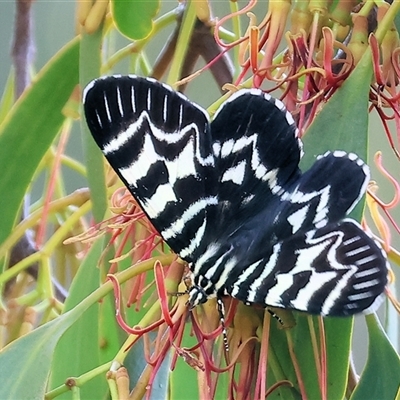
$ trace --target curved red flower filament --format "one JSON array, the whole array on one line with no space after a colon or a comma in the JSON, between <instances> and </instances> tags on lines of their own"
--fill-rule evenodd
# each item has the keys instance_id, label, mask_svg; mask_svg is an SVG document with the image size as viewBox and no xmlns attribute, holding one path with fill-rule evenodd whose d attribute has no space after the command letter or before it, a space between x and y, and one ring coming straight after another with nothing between
<instances>
[{"instance_id":1,"label":"curved red flower filament","mask_svg":"<svg viewBox=\"0 0 400 400\"><path fill-rule=\"evenodd\" d=\"M267 373L268 351L269 344L270 322L271 316L268 312L264 312L264 316L262 332L260 354L260 358L258 362L255 398L266 399L267 377L268 377Z\"/></svg>"},{"instance_id":2,"label":"curved red flower filament","mask_svg":"<svg viewBox=\"0 0 400 400\"><path fill-rule=\"evenodd\" d=\"M378 151L375 155L374 159L375 163L379 170L392 184L394 188L394 196L392 200L388 203L386 203L380 202L381 207L389 209L396 207L399 204L400 200L400 184L385 168L382 163L382 153Z\"/></svg>"},{"instance_id":3,"label":"curved red flower filament","mask_svg":"<svg viewBox=\"0 0 400 400\"><path fill-rule=\"evenodd\" d=\"M172 357L170 369L174 371L178 356L181 356L180 351L181 350L186 352L187 353L193 353L186 349L184 350L179 347L182 342L186 323L186 314L181 318L179 319L177 323L178 325L178 329L177 329L175 341L180 345L178 346L174 344L176 343L172 343L176 351L174 353ZM185 305L186 309L188 308Z\"/></svg>"},{"instance_id":4,"label":"curved red flower filament","mask_svg":"<svg viewBox=\"0 0 400 400\"><path fill-rule=\"evenodd\" d=\"M369 188L368 193L367 199L367 204L371 214L372 220L373 218L374 223L377 228L382 239L384 244L384 248L387 253L390 251L391 234L387 223L382 217L379 212L379 203L376 196L372 192L372 188ZM384 207L383 211L388 215Z\"/></svg>"},{"instance_id":5,"label":"curved red flower filament","mask_svg":"<svg viewBox=\"0 0 400 400\"><path fill-rule=\"evenodd\" d=\"M381 120L385 130L386 136L391 147L397 158L400 160L400 154L398 150L396 148L395 144L391 135L390 129L387 123L387 120L392 119L391 117L387 117L384 112L382 108L383 107L379 105L380 101L378 101L378 97L385 99L385 97L381 95L375 95L373 87L370 92L370 98ZM398 132L399 135L400 133L400 124L397 128ZM400 119L400 116L396 116L396 121ZM389 106L392 107L390 104L389 102ZM397 115L397 113L394 114ZM397 122L396 125L398 125Z\"/></svg>"},{"instance_id":6,"label":"curved red flower filament","mask_svg":"<svg viewBox=\"0 0 400 400\"><path fill-rule=\"evenodd\" d=\"M154 265L154 269L156 284L157 291L160 302L162 314L167 325L171 328L174 324L171 318L169 309L168 305L168 301L167 292L164 284L165 280L165 277L161 263L157 260Z\"/></svg>"},{"instance_id":7,"label":"curved red flower filament","mask_svg":"<svg viewBox=\"0 0 400 400\"><path fill-rule=\"evenodd\" d=\"M378 85L383 86L385 85L384 78L383 78L380 66L380 55L379 46L378 42L376 38L372 33L369 38L369 42L372 54L373 67L375 78L376 81Z\"/></svg>"},{"instance_id":8,"label":"curved red flower filament","mask_svg":"<svg viewBox=\"0 0 400 400\"><path fill-rule=\"evenodd\" d=\"M302 379L301 369L297 360L297 358L295 354L292 336L290 330L285 330L286 335L287 339L289 353L291 358L292 362L296 375L299 386L300 393L302 398L307 398L304 382L303 377Z\"/></svg>"},{"instance_id":9,"label":"curved red flower filament","mask_svg":"<svg viewBox=\"0 0 400 400\"><path fill-rule=\"evenodd\" d=\"M229 14L226 16L216 21L214 33L214 37L217 44L223 48L226 48L240 44L240 43L245 39L241 38L233 42L228 45L221 41L219 37L219 28L228 20L238 16L243 15L250 11L256 5L257 1L258 0L250 0L246 6L236 12Z\"/></svg>"},{"instance_id":10,"label":"curved red flower filament","mask_svg":"<svg viewBox=\"0 0 400 400\"><path fill-rule=\"evenodd\" d=\"M385 294L397 312L399 315L400 313L400 303L390 290L391 289L387 288L385 290ZM394 282L394 278L391 278L390 282Z\"/></svg>"},{"instance_id":11,"label":"curved red flower filament","mask_svg":"<svg viewBox=\"0 0 400 400\"><path fill-rule=\"evenodd\" d=\"M378 207L382 210L397 232L400 234L400 228L396 223L392 216L390 215L389 210L397 206L400 201L400 183L382 166L382 156L379 151L375 156L375 163L382 174L391 182L394 187L394 194L393 198L390 202L386 203L379 199L375 194L376 186L370 186L368 190L367 203L373 220L383 240L386 253L391 251L390 243L391 241L391 235L389 227L385 220L380 215Z\"/></svg>"},{"instance_id":12,"label":"curved red flower filament","mask_svg":"<svg viewBox=\"0 0 400 400\"><path fill-rule=\"evenodd\" d=\"M111 274L107 275L107 277L113 284L115 300L116 314L117 321L123 330L130 334L136 335L140 336L157 328L165 322L162 318L157 321L144 328L139 327L137 328L129 326L123 319L121 313L121 293L120 286L118 280L115 275Z\"/></svg>"}]
</instances>

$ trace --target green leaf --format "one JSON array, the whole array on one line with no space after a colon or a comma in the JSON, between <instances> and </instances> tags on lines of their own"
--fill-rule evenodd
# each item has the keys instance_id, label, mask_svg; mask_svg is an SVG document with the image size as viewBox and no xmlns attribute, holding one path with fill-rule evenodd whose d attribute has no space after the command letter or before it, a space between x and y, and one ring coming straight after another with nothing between
<instances>
[{"instance_id":1,"label":"green leaf","mask_svg":"<svg viewBox=\"0 0 400 400\"><path fill-rule=\"evenodd\" d=\"M66 330L72 326L77 320L85 318L85 311L98 300L94 296L88 301L82 302L78 306L54 320L36 329L29 334L16 340L4 348L0 354L0 399L15 399L22 400L43 399L44 397L51 364L57 343ZM100 256L101 250L100 242L93 246L86 260L87 265L93 266ZM81 350L82 352L78 358L70 359L69 362L73 364L78 363L78 359L90 358L93 354ZM68 351L73 353L75 348L80 346L77 338L72 338ZM86 334L83 331L81 335Z\"/></svg>"},{"instance_id":2,"label":"green leaf","mask_svg":"<svg viewBox=\"0 0 400 400\"><path fill-rule=\"evenodd\" d=\"M145 353L143 336L141 337L130 350L124 361L124 366L127 368L130 380L130 390L137 386L139 380L144 372L149 366L145 357L142 357ZM169 390L168 381L171 373L170 368L172 352L169 352L163 360L157 371L152 384L149 399L151 400L166 399ZM156 337L156 332L151 332L148 336L154 341ZM143 388L143 392L146 393L146 388Z\"/></svg>"},{"instance_id":3,"label":"green leaf","mask_svg":"<svg viewBox=\"0 0 400 400\"><path fill-rule=\"evenodd\" d=\"M14 85L15 79L13 70L11 70L10 74L9 74L3 94L0 103L0 124L2 123L11 109L14 103Z\"/></svg>"},{"instance_id":4,"label":"green leaf","mask_svg":"<svg viewBox=\"0 0 400 400\"><path fill-rule=\"evenodd\" d=\"M133 40L138 40L144 38L150 34L153 28L153 19L156 15L160 7L159 0L132 0L128 1L124 0L111 0L111 9L114 21L119 31L127 37Z\"/></svg>"},{"instance_id":5,"label":"green leaf","mask_svg":"<svg viewBox=\"0 0 400 400\"><path fill-rule=\"evenodd\" d=\"M79 39L74 39L55 55L41 71L30 88L24 93L14 106L5 120L0 126L0 169L2 173L0 181L0 227L0 244L9 236L24 195L39 163L54 139L65 118L61 112L78 81L78 71Z\"/></svg>"},{"instance_id":6,"label":"green leaf","mask_svg":"<svg viewBox=\"0 0 400 400\"><path fill-rule=\"evenodd\" d=\"M369 342L367 362L358 384L351 397L351 400L378 399L393 399L398 398L399 394L400 380L400 360L398 355L387 337L380 324L378 319L375 314L369 314L366 319L369 335Z\"/></svg>"},{"instance_id":7,"label":"green leaf","mask_svg":"<svg viewBox=\"0 0 400 400\"><path fill-rule=\"evenodd\" d=\"M325 105L322 110L316 117L306 133L304 140L305 154L301 162L302 168L307 169L313 164L317 155L322 154L328 150L344 150L347 152L354 152L365 161L367 161L368 149L368 111L369 91L372 74L372 66L369 54L365 55L348 78Z\"/></svg>"},{"instance_id":8,"label":"green leaf","mask_svg":"<svg viewBox=\"0 0 400 400\"><path fill-rule=\"evenodd\" d=\"M99 343L101 344L99 356L100 364L104 364L113 358L122 345L126 338L126 334L119 325L116 320L115 300L114 293L110 293L105 297L103 298L100 304L99 317L98 326L99 324Z\"/></svg>"},{"instance_id":9,"label":"green leaf","mask_svg":"<svg viewBox=\"0 0 400 400\"><path fill-rule=\"evenodd\" d=\"M353 331L353 318L336 318L333 317L324 319L327 348L327 399L344 399L347 384L352 335Z\"/></svg>"},{"instance_id":10,"label":"green leaf","mask_svg":"<svg viewBox=\"0 0 400 400\"><path fill-rule=\"evenodd\" d=\"M52 321L35 330L31 333L13 342L5 348L0 354L0 398L5 399L17 399L21 400L28 399L43 399L45 392L46 384L50 369L50 365L56 343L65 330L74 322L71 318L71 314L67 314L63 317Z\"/></svg>"},{"instance_id":11,"label":"green leaf","mask_svg":"<svg viewBox=\"0 0 400 400\"><path fill-rule=\"evenodd\" d=\"M304 141L305 154L300 164L303 170L311 167L317 156L327 151L342 150L355 153L365 162L367 162L368 156L368 129L369 115L368 111L370 83L372 76L371 52L367 52L357 66L316 117L306 133ZM360 202L352 212L351 216L360 222L363 212L364 202Z\"/></svg>"},{"instance_id":12,"label":"green leaf","mask_svg":"<svg viewBox=\"0 0 400 400\"><path fill-rule=\"evenodd\" d=\"M100 363L100 356L102 349L100 346L99 331L100 313L103 307L100 303L95 303L80 317L62 337L57 344L54 354L54 360L52 366L51 381L50 386L52 389L64 383L67 378L73 376L78 376L97 367ZM103 247L103 240L96 241L90 252L80 267L74 279L67 298L64 312L71 310L88 296L92 292L98 288L100 283L100 269L95 267L101 255ZM108 391L106 381L103 375L98 375L80 388L80 393L81 399L99 398L104 398ZM113 313L106 315L102 314L102 318L107 319L108 324L115 327L115 317ZM56 398L70 398L70 393ZM114 355L117 351L118 347L114 345Z\"/></svg>"},{"instance_id":13,"label":"green leaf","mask_svg":"<svg viewBox=\"0 0 400 400\"><path fill-rule=\"evenodd\" d=\"M296 346L296 338L303 338L303 345L305 340L309 340L308 329L306 330L298 327L297 325L292 328L289 328L290 332L287 332L281 328L278 321L271 319L268 355L268 361L269 365L268 372L268 387L270 387L277 382L284 380L288 380L294 384L294 387L286 385L282 386L273 392L271 396L272 399L279 398L290 400L298 399L301 397L292 360L290 355L288 343L288 336L292 335L295 348ZM313 363L312 355L308 353L307 361L309 369L306 371L312 371ZM296 357L298 360L298 355L296 352Z\"/></svg>"},{"instance_id":14,"label":"green leaf","mask_svg":"<svg viewBox=\"0 0 400 400\"><path fill-rule=\"evenodd\" d=\"M349 359L349 354L351 346L352 318L324 318L324 325L326 337L326 344L327 362L326 366L327 378L328 398L342 398L345 392ZM320 341L320 333L318 323L318 318L309 316L307 318L301 314L296 315L297 324L292 330L294 345L294 350L299 366L301 376L308 398L313 399L321 398L321 390L318 379L317 367L315 362L309 323L309 318L312 318L315 335L318 344ZM288 376L294 381L294 374ZM318 345L318 353L321 349ZM319 373L321 370L318 365Z\"/></svg>"},{"instance_id":15,"label":"green leaf","mask_svg":"<svg viewBox=\"0 0 400 400\"><path fill-rule=\"evenodd\" d=\"M81 121L82 143L87 171L88 184L90 189L92 204L92 211L95 221L99 222L103 220L108 205L104 170L104 158L100 150L96 144L87 126L85 119L82 116ZM100 28L94 33L89 35L85 33L82 34L79 62L80 66L79 70L80 72L79 81L82 89L92 80L100 76L101 57L102 33L102 29Z\"/></svg>"}]
</instances>

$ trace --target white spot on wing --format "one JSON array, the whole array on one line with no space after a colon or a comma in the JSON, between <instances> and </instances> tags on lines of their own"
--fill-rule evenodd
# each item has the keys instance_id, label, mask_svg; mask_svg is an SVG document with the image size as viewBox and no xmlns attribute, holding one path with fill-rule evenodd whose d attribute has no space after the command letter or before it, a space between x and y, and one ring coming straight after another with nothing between
<instances>
[{"instance_id":1,"label":"white spot on wing","mask_svg":"<svg viewBox=\"0 0 400 400\"><path fill-rule=\"evenodd\" d=\"M106 94L105 92L104 95L104 102L107 118L109 122L112 122L109 108L108 101Z\"/></svg>"},{"instance_id":2,"label":"white spot on wing","mask_svg":"<svg viewBox=\"0 0 400 400\"><path fill-rule=\"evenodd\" d=\"M168 96L166 95L164 96L163 109L163 121L165 122L167 121L167 117L168 113L167 112L168 100Z\"/></svg>"},{"instance_id":3,"label":"white spot on wing","mask_svg":"<svg viewBox=\"0 0 400 400\"><path fill-rule=\"evenodd\" d=\"M146 97L147 105L147 110L150 110L152 106L151 103L151 87L148 87L147 94L147 99Z\"/></svg>"},{"instance_id":4,"label":"white spot on wing","mask_svg":"<svg viewBox=\"0 0 400 400\"><path fill-rule=\"evenodd\" d=\"M230 154L232 153L233 148L234 144L234 140L232 139L231 139L224 142L221 147L221 156L222 158L226 157Z\"/></svg>"},{"instance_id":5,"label":"white spot on wing","mask_svg":"<svg viewBox=\"0 0 400 400\"><path fill-rule=\"evenodd\" d=\"M348 153L348 155L347 155L350 160L355 161L359 159L359 158L356 154L352 153Z\"/></svg>"},{"instance_id":6,"label":"white spot on wing","mask_svg":"<svg viewBox=\"0 0 400 400\"><path fill-rule=\"evenodd\" d=\"M250 144L255 143L257 139L257 134L255 134L251 136L252 140L247 140L250 138L244 137L240 138L234 142L234 144L232 150L233 153L237 153L241 151Z\"/></svg>"},{"instance_id":7,"label":"white spot on wing","mask_svg":"<svg viewBox=\"0 0 400 400\"><path fill-rule=\"evenodd\" d=\"M237 185L241 185L243 182L245 174L246 161L244 160L238 164L226 170L221 179L222 182L231 181Z\"/></svg>"},{"instance_id":8,"label":"white spot on wing","mask_svg":"<svg viewBox=\"0 0 400 400\"><path fill-rule=\"evenodd\" d=\"M124 115L123 110L122 100L120 91L120 87L118 86L116 87L117 93L117 103L118 107L121 117Z\"/></svg>"},{"instance_id":9,"label":"white spot on wing","mask_svg":"<svg viewBox=\"0 0 400 400\"><path fill-rule=\"evenodd\" d=\"M152 197L148 199L145 203L149 205L146 207L146 211L150 218L156 218L159 213L164 210L168 202L178 202L172 186L168 182L167 184L159 185L156 190Z\"/></svg>"},{"instance_id":10,"label":"white spot on wing","mask_svg":"<svg viewBox=\"0 0 400 400\"><path fill-rule=\"evenodd\" d=\"M134 91L134 87L135 86L131 85L131 98L133 113L136 113L136 104Z\"/></svg>"},{"instance_id":11,"label":"white spot on wing","mask_svg":"<svg viewBox=\"0 0 400 400\"><path fill-rule=\"evenodd\" d=\"M184 105L180 104L179 109L179 128L181 128L183 123L183 106Z\"/></svg>"},{"instance_id":12,"label":"white spot on wing","mask_svg":"<svg viewBox=\"0 0 400 400\"><path fill-rule=\"evenodd\" d=\"M292 233L294 233L298 231L301 227L306 218L307 215L309 211L310 206L311 205L307 204L305 206L290 215L287 219L290 224L293 228Z\"/></svg>"},{"instance_id":13,"label":"white spot on wing","mask_svg":"<svg viewBox=\"0 0 400 400\"><path fill-rule=\"evenodd\" d=\"M355 242L361 239L361 237L357 235L355 236L350 238L343 242L343 245L346 246Z\"/></svg>"},{"instance_id":14,"label":"white spot on wing","mask_svg":"<svg viewBox=\"0 0 400 400\"><path fill-rule=\"evenodd\" d=\"M368 245L364 245L366 246L359 247L346 253L345 252L346 256L350 257L355 255L366 251L370 249L370 246Z\"/></svg>"},{"instance_id":15,"label":"white spot on wing","mask_svg":"<svg viewBox=\"0 0 400 400\"><path fill-rule=\"evenodd\" d=\"M277 108L281 111L282 111L286 110L285 106L282 101L278 100L280 99L275 99L274 103Z\"/></svg>"},{"instance_id":16,"label":"white spot on wing","mask_svg":"<svg viewBox=\"0 0 400 400\"><path fill-rule=\"evenodd\" d=\"M213 153L215 157L219 157L221 152L221 146L220 142L214 142L213 145Z\"/></svg>"},{"instance_id":17,"label":"white spot on wing","mask_svg":"<svg viewBox=\"0 0 400 400\"><path fill-rule=\"evenodd\" d=\"M255 197L254 194L252 194L246 197L242 200L242 205L248 204L251 200Z\"/></svg>"},{"instance_id":18,"label":"white spot on wing","mask_svg":"<svg viewBox=\"0 0 400 400\"><path fill-rule=\"evenodd\" d=\"M348 298L351 301L355 301L362 300L368 298L370 298L372 294L371 292L360 292L362 293L358 293L351 295L349 295Z\"/></svg>"},{"instance_id":19,"label":"white spot on wing","mask_svg":"<svg viewBox=\"0 0 400 400\"><path fill-rule=\"evenodd\" d=\"M287 111L286 111L285 115L287 122L290 126L295 126L295 122L293 118L292 114ZM297 135L298 134L294 135L297 136Z\"/></svg>"},{"instance_id":20,"label":"white spot on wing","mask_svg":"<svg viewBox=\"0 0 400 400\"><path fill-rule=\"evenodd\" d=\"M376 267L362 271L356 273L355 276L357 278L363 278L377 273L381 271L380 270L378 267Z\"/></svg>"},{"instance_id":21,"label":"white spot on wing","mask_svg":"<svg viewBox=\"0 0 400 400\"><path fill-rule=\"evenodd\" d=\"M374 254L371 255L366 257L365 257L356 261L355 260L355 264L358 266L362 266L360 265L366 264L376 259L378 257Z\"/></svg>"},{"instance_id":22,"label":"white spot on wing","mask_svg":"<svg viewBox=\"0 0 400 400\"><path fill-rule=\"evenodd\" d=\"M332 153L334 156L339 158L348 156L348 153L344 152L346 151L339 150L337 150ZM331 154L329 153L331 152L327 152L327 153L324 154L326 155Z\"/></svg>"},{"instance_id":23,"label":"white spot on wing","mask_svg":"<svg viewBox=\"0 0 400 400\"><path fill-rule=\"evenodd\" d=\"M372 279L374 280L358 283L354 284L353 287L356 290L361 290L366 288L375 286L379 284L381 282L377 279Z\"/></svg>"},{"instance_id":24,"label":"white spot on wing","mask_svg":"<svg viewBox=\"0 0 400 400\"><path fill-rule=\"evenodd\" d=\"M101 120L100 115L99 115L97 110L95 110L97 120L100 127L101 128L103 128L103 125Z\"/></svg>"}]
</instances>

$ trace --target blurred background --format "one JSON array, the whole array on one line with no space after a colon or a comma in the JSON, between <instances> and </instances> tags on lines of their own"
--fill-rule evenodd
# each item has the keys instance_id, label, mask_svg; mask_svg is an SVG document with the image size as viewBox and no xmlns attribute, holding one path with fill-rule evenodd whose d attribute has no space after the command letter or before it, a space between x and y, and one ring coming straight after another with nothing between
<instances>
[{"instance_id":1,"label":"blurred background","mask_svg":"<svg viewBox=\"0 0 400 400\"><path fill-rule=\"evenodd\" d=\"M44 1L38 0L33 3L35 49L34 64L35 71L39 71L54 54L77 34L75 18L75 1L71 0L55 1ZM380 119L374 112L371 116L370 133L370 163L372 174L372 178L378 180L380 186L378 194L384 201L391 201L394 193L393 188L386 180L382 179L371 161L378 150L383 152L383 162L385 166L398 181L400 180L399 164L388 144ZM0 93L2 93L11 70L12 62L11 52L13 37L13 29L15 6L14 1L0 1ZM189 85L186 93L188 97L200 104L205 108L220 96L210 73L206 73ZM356 336L358 340L354 344L356 365L359 371L366 359L366 334L361 341L359 334L366 332L365 323L362 317L356 317ZM82 161L82 155L79 124L76 123L68 145L67 152L77 159ZM68 175L68 171L65 178L68 183L68 190L72 191L87 184L82 177L75 174ZM164 30L159 37L159 42L147 53L152 62L164 44L167 36ZM213 1L212 5L215 15L221 17L230 11L225 2ZM399 326L395 322L390 327L389 333L392 338L398 338ZM32 202L39 196L42 190L39 180L32 194ZM393 231L393 244L395 248L400 249L400 236ZM177 5L177 1L172 0L168 2L163 2L163 7L169 7L172 11ZM400 207L393 211L393 218L400 224ZM258 7L265 9L267 5L267 1L260 1ZM122 67L114 72L127 72L126 66ZM399 349L400 343L398 339L393 342ZM122 42L127 39L119 38ZM398 317L391 320L398 321Z\"/></svg>"}]
</instances>

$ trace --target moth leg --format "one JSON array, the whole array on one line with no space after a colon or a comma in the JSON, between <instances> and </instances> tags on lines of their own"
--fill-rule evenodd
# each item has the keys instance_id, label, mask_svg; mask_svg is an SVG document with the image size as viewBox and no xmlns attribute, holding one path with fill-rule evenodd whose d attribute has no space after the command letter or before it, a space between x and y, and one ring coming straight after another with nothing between
<instances>
[{"instance_id":1,"label":"moth leg","mask_svg":"<svg viewBox=\"0 0 400 400\"><path fill-rule=\"evenodd\" d=\"M225 307L223 302L221 298L217 296L217 307L219 315L222 328L224 346L226 351L228 352L229 351L229 347L227 335L227 331L225 321Z\"/></svg>"},{"instance_id":2,"label":"moth leg","mask_svg":"<svg viewBox=\"0 0 400 400\"><path fill-rule=\"evenodd\" d=\"M280 323L280 325L284 326L284 322L273 310L268 307L266 307L266 309L270 315Z\"/></svg>"}]
</instances>

